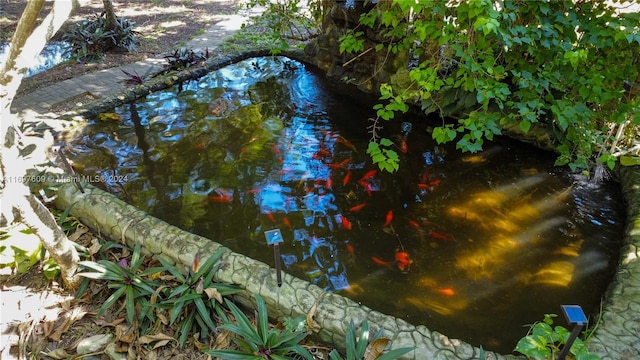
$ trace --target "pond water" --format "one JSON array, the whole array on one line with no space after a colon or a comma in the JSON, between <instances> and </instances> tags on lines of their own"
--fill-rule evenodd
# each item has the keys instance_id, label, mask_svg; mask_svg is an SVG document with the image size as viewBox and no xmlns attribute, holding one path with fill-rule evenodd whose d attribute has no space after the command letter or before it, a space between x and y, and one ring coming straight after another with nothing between
<instances>
[{"instance_id":1,"label":"pond water","mask_svg":"<svg viewBox=\"0 0 640 360\"><path fill-rule=\"evenodd\" d=\"M331 291L336 291L372 308L487 349L509 353L529 328L523 326L542 319L545 313L560 313L560 304L580 304L590 315L596 314L603 293L615 270L624 217L618 185L611 183L591 184L553 165L554 155L503 138L487 145L481 154L461 154L452 146L436 145L428 132L429 121L414 115L385 125L381 133L394 141L400 157L400 170L393 175L379 171L366 153L372 104L336 91L332 84L302 64L285 58L255 58L235 64L193 81L121 107L92 120L70 146L77 171L99 181L95 183L141 209L182 228L220 242L233 250L273 265L273 252L266 244L264 232L278 227L282 232L281 259L285 271Z\"/></svg>"},{"instance_id":2,"label":"pond water","mask_svg":"<svg viewBox=\"0 0 640 360\"><path fill-rule=\"evenodd\" d=\"M71 47L67 42L56 41L45 44L45 47L34 62L30 64L24 77L29 77L47 70L71 58L71 54L69 51ZM2 43L0 46L0 63L5 61L9 48L9 43Z\"/></svg>"}]
</instances>

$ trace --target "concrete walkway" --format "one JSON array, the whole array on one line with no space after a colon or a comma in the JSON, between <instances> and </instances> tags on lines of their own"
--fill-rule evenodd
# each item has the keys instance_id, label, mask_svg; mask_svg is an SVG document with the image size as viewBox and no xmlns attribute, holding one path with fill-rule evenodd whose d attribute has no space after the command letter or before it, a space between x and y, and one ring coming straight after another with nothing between
<instances>
[{"instance_id":1,"label":"concrete walkway","mask_svg":"<svg viewBox=\"0 0 640 360\"><path fill-rule=\"evenodd\" d=\"M11 111L15 113L20 113L27 110L42 114L48 113L51 107L74 97L84 94L89 94L97 98L104 98L120 91L127 86L123 83L128 78L121 70L142 75L160 71L167 62L162 55L155 58L150 58L135 63L107 69L66 80L34 91L16 98L12 104ZM250 12L246 12L239 14L217 16L221 20L209 28L202 34L187 42L184 48L196 50L214 49L220 45L225 39L234 34L249 17L260 14L263 9L255 8Z\"/></svg>"}]
</instances>

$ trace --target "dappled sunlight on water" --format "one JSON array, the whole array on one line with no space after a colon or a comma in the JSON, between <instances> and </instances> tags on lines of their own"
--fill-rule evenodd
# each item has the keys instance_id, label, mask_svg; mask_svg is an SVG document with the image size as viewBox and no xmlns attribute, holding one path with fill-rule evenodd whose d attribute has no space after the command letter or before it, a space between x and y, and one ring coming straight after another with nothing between
<instances>
[{"instance_id":1,"label":"dappled sunlight on water","mask_svg":"<svg viewBox=\"0 0 640 360\"><path fill-rule=\"evenodd\" d=\"M367 119L375 115L370 105L334 91L334 86L297 62L279 58L249 59L172 90L150 95L143 101L121 107L93 121L72 143L71 154L81 174L126 175L127 182L98 184L129 202L166 221L219 242L232 249L272 265L273 253L265 241L264 232L279 227L285 241L280 247L283 270L330 291L336 291L374 309L492 350L509 352L528 330L521 326L538 320L546 313L559 313L561 303L577 303L593 314L610 279L617 257L624 216L616 184L594 185L553 166L553 155L503 139L485 146L484 153L460 155L453 146L435 145L428 130L429 122L414 115L386 125L382 135L394 140L400 157L400 171L394 175L379 171L365 152L370 136L366 131Z\"/></svg>"}]
</instances>

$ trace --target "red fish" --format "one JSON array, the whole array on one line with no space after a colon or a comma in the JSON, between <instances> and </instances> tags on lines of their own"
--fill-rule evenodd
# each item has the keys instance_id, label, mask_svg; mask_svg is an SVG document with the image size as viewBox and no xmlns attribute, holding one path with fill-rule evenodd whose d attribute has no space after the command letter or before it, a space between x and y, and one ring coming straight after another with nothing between
<instances>
[{"instance_id":1,"label":"red fish","mask_svg":"<svg viewBox=\"0 0 640 360\"><path fill-rule=\"evenodd\" d=\"M348 171L343 180L343 185L347 185L350 179L351 175L351 171Z\"/></svg>"},{"instance_id":2,"label":"red fish","mask_svg":"<svg viewBox=\"0 0 640 360\"><path fill-rule=\"evenodd\" d=\"M414 220L409 220L409 225L416 229L420 229L420 225Z\"/></svg>"},{"instance_id":3,"label":"red fish","mask_svg":"<svg viewBox=\"0 0 640 360\"><path fill-rule=\"evenodd\" d=\"M331 177L328 177L325 183L325 187L329 189L332 187L332 181Z\"/></svg>"},{"instance_id":4,"label":"red fish","mask_svg":"<svg viewBox=\"0 0 640 360\"><path fill-rule=\"evenodd\" d=\"M427 235L432 238L435 239L440 240L444 240L451 241L455 240L454 236L450 234L442 234L437 232L433 230L430 230Z\"/></svg>"},{"instance_id":5,"label":"red fish","mask_svg":"<svg viewBox=\"0 0 640 360\"><path fill-rule=\"evenodd\" d=\"M346 249L353 258L355 255L355 250L353 246L350 243L346 243Z\"/></svg>"},{"instance_id":6,"label":"red fish","mask_svg":"<svg viewBox=\"0 0 640 360\"><path fill-rule=\"evenodd\" d=\"M435 186L439 185L442 181L443 180L438 179L436 180L430 181L429 184L431 186Z\"/></svg>"},{"instance_id":7,"label":"red fish","mask_svg":"<svg viewBox=\"0 0 640 360\"><path fill-rule=\"evenodd\" d=\"M440 294L447 296L451 296L455 295L455 291L451 288L438 288L440 289L436 289L436 293L437 292Z\"/></svg>"},{"instance_id":8,"label":"red fish","mask_svg":"<svg viewBox=\"0 0 640 360\"><path fill-rule=\"evenodd\" d=\"M351 212L355 212L359 211L367 205L366 203L361 203L363 204L356 205L350 208L349 211Z\"/></svg>"},{"instance_id":9,"label":"red fish","mask_svg":"<svg viewBox=\"0 0 640 360\"><path fill-rule=\"evenodd\" d=\"M384 227L389 226L393 218L393 214L392 210L389 210L386 216L385 222L383 226Z\"/></svg>"},{"instance_id":10,"label":"red fish","mask_svg":"<svg viewBox=\"0 0 640 360\"><path fill-rule=\"evenodd\" d=\"M426 183L428 179L428 169L426 169L422 172L421 177L421 178L420 182L422 183Z\"/></svg>"},{"instance_id":11,"label":"red fish","mask_svg":"<svg viewBox=\"0 0 640 360\"><path fill-rule=\"evenodd\" d=\"M341 217L341 222L344 228L348 230L351 230L352 228L352 226L350 222L346 217L342 216Z\"/></svg>"},{"instance_id":12,"label":"red fish","mask_svg":"<svg viewBox=\"0 0 640 360\"><path fill-rule=\"evenodd\" d=\"M431 189L431 186L429 184L423 183L419 183L417 186L421 189L425 189L427 190Z\"/></svg>"},{"instance_id":13,"label":"red fish","mask_svg":"<svg viewBox=\"0 0 640 360\"><path fill-rule=\"evenodd\" d=\"M406 272L410 270L410 266L413 261L410 258L408 253L404 251L397 251L395 256L396 264L401 271Z\"/></svg>"},{"instance_id":14,"label":"red fish","mask_svg":"<svg viewBox=\"0 0 640 360\"><path fill-rule=\"evenodd\" d=\"M330 157L333 155L328 150L321 148L320 148L317 153L318 154L323 157Z\"/></svg>"},{"instance_id":15,"label":"red fish","mask_svg":"<svg viewBox=\"0 0 640 360\"><path fill-rule=\"evenodd\" d=\"M270 220L275 223L276 221L274 215L270 212L266 212L266 215L269 219Z\"/></svg>"},{"instance_id":16,"label":"red fish","mask_svg":"<svg viewBox=\"0 0 640 360\"><path fill-rule=\"evenodd\" d=\"M285 215L282 220L284 225L288 227L288 228L292 228L292 226L288 218Z\"/></svg>"},{"instance_id":17,"label":"red fish","mask_svg":"<svg viewBox=\"0 0 640 360\"><path fill-rule=\"evenodd\" d=\"M368 179L374 176L377 172L377 170L373 169L375 170L371 170L364 175L359 181L360 182L364 182Z\"/></svg>"},{"instance_id":18,"label":"red fish","mask_svg":"<svg viewBox=\"0 0 640 360\"><path fill-rule=\"evenodd\" d=\"M343 166L343 167L351 161L351 160L352 159L348 158L346 159L341 162L340 163L339 165Z\"/></svg>"},{"instance_id":19,"label":"red fish","mask_svg":"<svg viewBox=\"0 0 640 360\"><path fill-rule=\"evenodd\" d=\"M399 147L401 151L401 152L406 153L408 152L408 146L407 142L403 139L400 141L400 145Z\"/></svg>"},{"instance_id":20,"label":"red fish","mask_svg":"<svg viewBox=\"0 0 640 360\"><path fill-rule=\"evenodd\" d=\"M195 150L199 150L205 148L207 144L207 142L204 142L197 144L192 148Z\"/></svg>"},{"instance_id":21,"label":"red fish","mask_svg":"<svg viewBox=\"0 0 640 360\"><path fill-rule=\"evenodd\" d=\"M387 262L376 257L372 257L373 262L377 264L377 265L384 266L392 267L392 263L391 262Z\"/></svg>"}]
</instances>

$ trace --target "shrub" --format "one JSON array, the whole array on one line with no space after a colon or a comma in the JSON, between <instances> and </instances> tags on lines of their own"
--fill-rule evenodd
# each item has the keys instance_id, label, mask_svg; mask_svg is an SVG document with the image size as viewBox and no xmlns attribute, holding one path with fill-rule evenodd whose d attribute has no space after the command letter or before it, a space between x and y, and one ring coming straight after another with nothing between
<instances>
[{"instance_id":1,"label":"shrub","mask_svg":"<svg viewBox=\"0 0 640 360\"><path fill-rule=\"evenodd\" d=\"M230 360L282 359L297 359L301 356L309 360L313 360L313 356L303 347L299 343L307 336L305 332L287 329L281 330L274 328L269 329L268 316L265 302L260 295L255 294L257 305L257 323L255 327L243 312L234 304L226 299L226 304L235 318L236 325L223 314L224 324L218 327L236 334L232 341L238 346L240 350L207 350L210 355Z\"/></svg>"},{"instance_id":2,"label":"shrub","mask_svg":"<svg viewBox=\"0 0 640 360\"><path fill-rule=\"evenodd\" d=\"M71 51L74 57L81 61L93 61L100 60L105 52L114 51L135 51L137 40L137 32L134 31L135 23L122 17L117 17L115 25L110 29L104 16L96 16L92 19L86 19L70 26L69 30L62 37L63 41L68 41L71 45Z\"/></svg>"}]
</instances>

